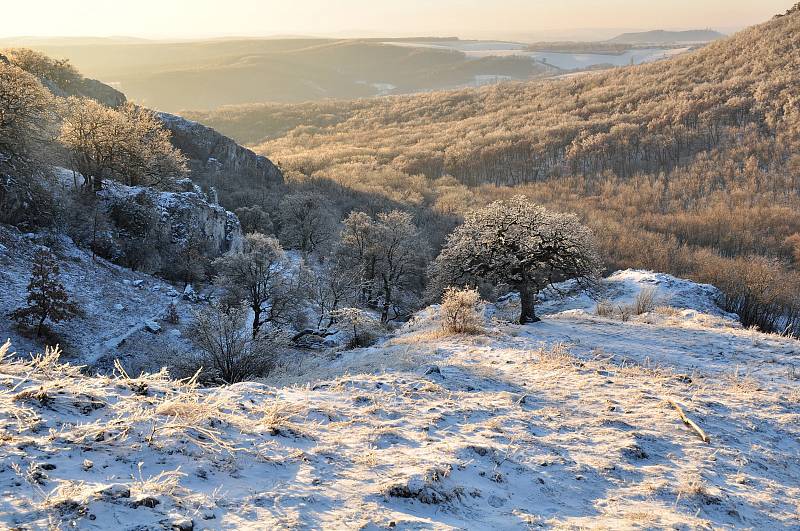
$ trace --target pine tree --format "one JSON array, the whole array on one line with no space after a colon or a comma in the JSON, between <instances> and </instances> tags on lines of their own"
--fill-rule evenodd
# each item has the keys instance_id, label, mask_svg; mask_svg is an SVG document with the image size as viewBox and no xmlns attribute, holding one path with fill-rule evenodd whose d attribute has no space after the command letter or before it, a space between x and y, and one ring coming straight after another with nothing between
<instances>
[{"instance_id":1,"label":"pine tree","mask_svg":"<svg viewBox=\"0 0 800 531\"><path fill-rule=\"evenodd\" d=\"M60 272L58 264L52 253L46 250L41 250L35 256L31 274L31 278L27 288L27 306L13 311L10 317L16 321L29 323L33 320L37 325L36 331L37 337L41 335L44 323L48 319L55 323L72 319L83 313L77 304L69 300L69 296L59 278Z\"/></svg>"}]
</instances>

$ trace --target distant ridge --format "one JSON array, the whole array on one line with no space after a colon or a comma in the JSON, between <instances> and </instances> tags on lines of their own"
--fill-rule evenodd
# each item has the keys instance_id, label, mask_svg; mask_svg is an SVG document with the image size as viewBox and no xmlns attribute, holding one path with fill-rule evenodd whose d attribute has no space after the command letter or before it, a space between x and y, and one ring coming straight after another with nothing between
<instances>
[{"instance_id":1,"label":"distant ridge","mask_svg":"<svg viewBox=\"0 0 800 531\"><path fill-rule=\"evenodd\" d=\"M725 37L725 35L713 30L708 29L704 30L672 31L657 30L644 32L630 33L625 33L607 41L612 43L633 44L642 44L655 43L660 44L690 42L709 42L720 39Z\"/></svg>"}]
</instances>

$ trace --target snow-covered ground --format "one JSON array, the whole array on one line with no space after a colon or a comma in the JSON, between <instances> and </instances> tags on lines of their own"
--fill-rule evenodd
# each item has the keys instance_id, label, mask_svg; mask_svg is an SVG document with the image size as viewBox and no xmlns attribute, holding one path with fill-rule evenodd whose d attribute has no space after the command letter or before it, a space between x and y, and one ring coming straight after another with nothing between
<instances>
[{"instance_id":1,"label":"snow-covered ground","mask_svg":"<svg viewBox=\"0 0 800 531\"><path fill-rule=\"evenodd\" d=\"M595 316L595 302L581 295L545 299L542 323L521 327L501 320L514 306L489 309L485 335L451 338L440 334L435 308L426 311L395 336L371 348L316 356L267 381L206 390L163 377L89 377L46 358L27 364L0 361L0 526L41 528L53 524L82 529L366 529L693 528L799 529L800 525L800 374L800 342L745 329L714 306L715 289L649 272L623 271L608 279L603 295L611 306L626 307L644 287L655 286L660 308L628 319ZM674 403L711 438L708 443L682 422Z\"/></svg>"},{"instance_id":2,"label":"snow-covered ground","mask_svg":"<svg viewBox=\"0 0 800 531\"><path fill-rule=\"evenodd\" d=\"M58 343L64 351L64 359L99 369L111 367L115 359L134 362L134 366L146 365L153 352L166 352L181 346L180 327L163 322L169 305L174 303L185 322L192 316L194 304L182 298L182 290L154 277L120 267L79 248L68 237L43 234L22 234L9 226L0 225L0 343L11 338L17 351L23 354L41 352L45 345ZM35 253L43 247L54 251L59 263L61 281L72 298L86 313L85 317L47 326L52 332L41 339L21 331L6 316L13 310L25 305L26 290ZM163 328L157 335L146 329L146 323L156 321Z\"/></svg>"}]
</instances>

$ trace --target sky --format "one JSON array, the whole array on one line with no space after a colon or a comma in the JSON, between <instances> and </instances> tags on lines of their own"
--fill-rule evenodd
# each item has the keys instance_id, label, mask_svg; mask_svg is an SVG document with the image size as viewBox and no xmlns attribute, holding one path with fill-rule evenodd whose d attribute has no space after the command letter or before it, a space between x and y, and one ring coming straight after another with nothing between
<instances>
[{"instance_id":1,"label":"sky","mask_svg":"<svg viewBox=\"0 0 800 531\"><path fill-rule=\"evenodd\" d=\"M424 35L474 37L529 35L590 37L590 29L601 30L690 29L710 28L729 31L764 21L790 7L793 0L257 0L55 0L6 0L0 8L0 37L35 36L128 36L150 38L175 38L288 35L373 36Z\"/></svg>"}]
</instances>

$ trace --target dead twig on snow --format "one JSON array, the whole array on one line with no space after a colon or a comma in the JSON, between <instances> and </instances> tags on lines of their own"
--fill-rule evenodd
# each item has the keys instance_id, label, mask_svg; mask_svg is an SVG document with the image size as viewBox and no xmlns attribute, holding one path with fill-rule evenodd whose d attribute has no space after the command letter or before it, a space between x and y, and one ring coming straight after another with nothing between
<instances>
[{"instance_id":1,"label":"dead twig on snow","mask_svg":"<svg viewBox=\"0 0 800 531\"><path fill-rule=\"evenodd\" d=\"M710 439L703 429L699 427L696 423L686 416L685 412L679 404L669 398L668 402L677 412L684 424L689 427L706 443L710 443Z\"/></svg>"}]
</instances>

